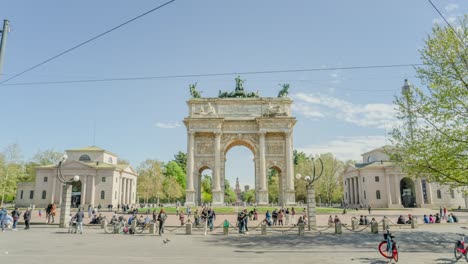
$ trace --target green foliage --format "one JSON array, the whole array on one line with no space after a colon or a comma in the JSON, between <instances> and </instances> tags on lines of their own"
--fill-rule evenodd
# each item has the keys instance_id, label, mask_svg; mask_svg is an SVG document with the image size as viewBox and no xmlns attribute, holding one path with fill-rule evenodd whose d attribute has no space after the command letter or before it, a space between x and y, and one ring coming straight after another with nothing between
<instances>
[{"instance_id":1,"label":"green foliage","mask_svg":"<svg viewBox=\"0 0 468 264\"><path fill-rule=\"evenodd\" d=\"M346 167L344 162L336 159L332 153L326 153L324 154L320 154L317 158L321 158L324 166L322 175L315 184L316 193L316 197L320 197L321 201L329 204L332 203L338 203L342 201L343 193L343 186L342 184L344 171ZM318 174L322 168L317 167L316 173ZM317 161L317 165L319 164Z\"/></svg>"},{"instance_id":2,"label":"green foliage","mask_svg":"<svg viewBox=\"0 0 468 264\"><path fill-rule=\"evenodd\" d=\"M255 190L249 190L241 193L241 197L242 201L244 201L248 203L252 203L256 202L255 197Z\"/></svg>"},{"instance_id":3,"label":"green foliage","mask_svg":"<svg viewBox=\"0 0 468 264\"><path fill-rule=\"evenodd\" d=\"M468 51L466 44L462 44L451 28L436 25L426 41L426 45L420 52L424 66L417 68L418 76L423 84L427 86L428 91L424 91L416 87L408 90L394 100L398 111L398 117L404 124L397 127L392 131L392 141L396 148L391 159L397 162L408 175L420 177L427 177L438 182L454 186L468 186ZM468 15L465 15L455 27L459 36L464 40L468 39Z\"/></svg>"},{"instance_id":4,"label":"green foliage","mask_svg":"<svg viewBox=\"0 0 468 264\"><path fill-rule=\"evenodd\" d=\"M42 151L38 151L34 156L32 160L32 162L33 162L39 165L43 165L58 164L58 162L62 159L63 155L63 153L55 151L52 149L47 149L49 150Z\"/></svg>"},{"instance_id":5,"label":"green foliage","mask_svg":"<svg viewBox=\"0 0 468 264\"><path fill-rule=\"evenodd\" d=\"M212 180L211 176L207 175L203 175L202 177L201 186L201 198L203 203L208 203L212 201Z\"/></svg>"},{"instance_id":6,"label":"green foliage","mask_svg":"<svg viewBox=\"0 0 468 264\"><path fill-rule=\"evenodd\" d=\"M183 171L184 173L185 174L186 174L187 160L187 154L185 152L179 151L174 157L173 161L175 161Z\"/></svg>"},{"instance_id":7,"label":"green foliage","mask_svg":"<svg viewBox=\"0 0 468 264\"><path fill-rule=\"evenodd\" d=\"M164 174L167 177L174 178L177 180L176 181L181 188L185 190L186 186L186 175L183 170L176 161L171 161L165 165Z\"/></svg>"},{"instance_id":8,"label":"green foliage","mask_svg":"<svg viewBox=\"0 0 468 264\"><path fill-rule=\"evenodd\" d=\"M164 193L170 203L171 202L176 201L182 199L184 195L184 190L175 177L166 177L164 181Z\"/></svg>"},{"instance_id":9,"label":"green foliage","mask_svg":"<svg viewBox=\"0 0 468 264\"><path fill-rule=\"evenodd\" d=\"M146 160L140 164L140 165L137 169L138 174L137 189L139 196L144 199L144 202L147 203L152 200L163 199L165 198L165 193L163 189L163 185L164 177L162 170L163 163L159 161L155 160Z\"/></svg>"},{"instance_id":10,"label":"green foliage","mask_svg":"<svg viewBox=\"0 0 468 264\"><path fill-rule=\"evenodd\" d=\"M229 181L226 178L224 182L224 186L225 188L224 195L224 201L228 203L232 203L237 202L237 195L234 190L230 185Z\"/></svg>"},{"instance_id":11,"label":"green foliage","mask_svg":"<svg viewBox=\"0 0 468 264\"><path fill-rule=\"evenodd\" d=\"M279 183L280 179L279 175L276 171L276 170L271 169L268 174L269 178L268 179L268 194L269 202L272 203L277 203L279 199L280 192Z\"/></svg>"}]
</instances>

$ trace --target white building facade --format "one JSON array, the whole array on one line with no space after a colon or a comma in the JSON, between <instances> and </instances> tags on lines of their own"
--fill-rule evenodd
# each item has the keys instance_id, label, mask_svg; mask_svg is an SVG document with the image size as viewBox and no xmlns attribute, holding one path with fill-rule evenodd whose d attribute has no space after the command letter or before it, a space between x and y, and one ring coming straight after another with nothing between
<instances>
[{"instance_id":1,"label":"white building facade","mask_svg":"<svg viewBox=\"0 0 468 264\"><path fill-rule=\"evenodd\" d=\"M436 182L431 182L424 178L418 178L410 177L402 172L400 168L391 162L386 150L390 150L391 147L385 146L362 154L363 159L363 163L358 163L353 166L349 166L346 170L343 178L344 190L344 201L347 206L352 207L365 207L370 206L376 208L394 208L419 207L436 208L440 207L455 208L467 208L468 197L462 188L456 188L452 189L446 185L442 185Z\"/></svg>"},{"instance_id":2,"label":"white building facade","mask_svg":"<svg viewBox=\"0 0 468 264\"><path fill-rule=\"evenodd\" d=\"M77 207L86 207L90 205L94 207L101 205L104 209L111 204L114 208L124 204L136 204L137 174L131 166L126 164L118 164L118 159L117 155L103 149L93 146L79 149L66 150L68 158L62 165L62 174L66 180L71 179L77 174L81 179L77 182L73 183L72 194L72 206ZM20 182L17 186L16 206L23 207L27 207L33 205L37 207L44 207L50 204L61 205L63 184L57 177L57 164L41 166L36 167L36 177L35 182Z\"/></svg>"}]
</instances>

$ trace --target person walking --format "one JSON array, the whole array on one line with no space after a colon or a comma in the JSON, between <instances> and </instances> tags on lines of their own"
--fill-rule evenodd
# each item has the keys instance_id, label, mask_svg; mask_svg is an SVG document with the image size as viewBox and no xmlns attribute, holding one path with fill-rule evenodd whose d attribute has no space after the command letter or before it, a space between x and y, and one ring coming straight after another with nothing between
<instances>
[{"instance_id":1,"label":"person walking","mask_svg":"<svg viewBox=\"0 0 468 264\"><path fill-rule=\"evenodd\" d=\"M21 213L16 206L15 208L12 212L11 214L13 219L13 225L12 230L15 231L17 230L17 224Z\"/></svg>"},{"instance_id":2,"label":"person walking","mask_svg":"<svg viewBox=\"0 0 468 264\"><path fill-rule=\"evenodd\" d=\"M158 215L157 220L159 223L159 235L162 236L160 235L164 234L164 227L165 221L167 218L167 216L164 209L161 209Z\"/></svg>"},{"instance_id":3,"label":"person walking","mask_svg":"<svg viewBox=\"0 0 468 264\"><path fill-rule=\"evenodd\" d=\"M0 225L3 233L4 231L5 233L4 229L7 215L8 214L5 208L3 206L0 211Z\"/></svg>"},{"instance_id":4,"label":"person walking","mask_svg":"<svg viewBox=\"0 0 468 264\"><path fill-rule=\"evenodd\" d=\"M77 234L79 230L80 234L84 233L83 232L83 225L84 213L83 213L81 208L79 208L78 211L74 217L76 221L76 226L75 233Z\"/></svg>"},{"instance_id":5,"label":"person walking","mask_svg":"<svg viewBox=\"0 0 468 264\"><path fill-rule=\"evenodd\" d=\"M291 210L291 222L294 226L295 222L295 215L296 213L294 207L292 207Z\"/></svg>"},{"instance_id":6,"label":"person walking","mask_svg":"<svg viewBox=\"0 0 468 264\"><path fill-rule=\"evenodd\" d=\"M443 215L445 219L448 219L447 210L447 209L445 206L443 209Z\"/></svg>"},{"instance_id":7,"label":"person walking","mask_svg":"<svg viewBox=\"0 0 468 264\"><path fill-rule=\"evenodd\" d=\"M372 206L368 205L368 210L370 216L371 213L371 207Z\"/></svg>"},{"instance_id":8,"label":"person walking","mask_svg":"<svg viewBox=\"0 0 468 264\"><path fill-rule=\"evenodd\" d=\"M45 211L46 213L46 224L49 224L50 222L50 214L52 206L52 204L48 204L48 205Z\"/></svg>"},{"instance_id":9,"label":"person walking","mask_svg":"<svg viewBox=\"0 0 468 264\"><path fill-rule=\"evenodd\" d=\"M51 222L49 220L49 223L50 223L54 223L56 212L56 206L57 205L53 204L51 206L50 212L49 219L51 218L52 219Z\"/></svg>"},{"instance_id":10,"label":"person walking","mask_svg":"<svg viewBox=\"0 0 468 264\"><path fill-rule=\"evenodd\" d=\"M30 228L31 212L32 210L27 209L24 213L23 216L25 224L25 230L31 229Z\"/></svg>"},{"instance_id":11,"label":"person walking","mask_svg":"<svg viewBox=\"0 0 468 264\"><path fill-rule=\"evenodd\" d=\"M91 205L88 205L88 210L87 208L88 214L88 218L91 218L92 216L92 209Z\"/></svg>"}]
</instances>

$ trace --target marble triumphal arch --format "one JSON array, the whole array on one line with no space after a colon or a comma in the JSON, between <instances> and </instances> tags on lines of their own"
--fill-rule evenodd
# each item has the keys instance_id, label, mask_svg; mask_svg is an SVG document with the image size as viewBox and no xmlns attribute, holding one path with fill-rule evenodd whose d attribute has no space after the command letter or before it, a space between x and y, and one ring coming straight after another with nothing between
<instances>
[{"instance_id":1,"label":"marble triumphal arch","mask_svg":"<svg viewBox=\"0 0 468 264\"><path fill-rule=\"evenodd\" d=\"M211 169L213 174L212 185L212 205L217 206L224 205L224 186L226 154L232 147L241 145L250 149L253 153L255 166L255 180L256 200L257 204L262 205L268 204L268 188L267 171L274 168L280 175L280 188L279 203L285 205L293 205L295 201L293 166L293 128L296 122L296 118L291 116L291 108L292 100L286 97L270 98L256 98L193 98L188 101L189 114L184 120L188 132L186 205L194 206L201 203L201 172L206 169Z\"/></svg>"}]
</instances>

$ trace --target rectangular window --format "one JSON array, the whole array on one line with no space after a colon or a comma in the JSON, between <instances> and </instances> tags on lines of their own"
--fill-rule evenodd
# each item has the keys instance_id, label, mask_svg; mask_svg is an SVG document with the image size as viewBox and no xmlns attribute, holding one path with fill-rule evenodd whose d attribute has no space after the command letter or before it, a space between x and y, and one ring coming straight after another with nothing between
<instances>
[{"instance_id":1,"label":"rectangular window","mask_svg":"<svg viewBox=\"0 0 468 264\"><path fill-rule=\"evenodd\" d=\"M23 190L21 190L20 195L20 199L23 199Z\"/></svg>"},{"instance_id":2,"label":"rectangular window","mask_svg":"<svg viewBox=\"0 0 468 264\"><path fill-rule=\"evenodd\" d=\"M105 199L105 191L101 191L101 198L102 200Z\"/></svg>"},{"instance_id":3,"label":"rectangular window","mask_svg":"<svg viewBox=\"0 0 468 264\"><path fill-rule=\"evenodd\" d=\"M34 197L34 191L31 190L30 192L29 199L33 199Z\"/></svg>"},{"instance_id":4,"label":"rectangular window","mask_svg":"<svg viewBox=\"0 0 468 264\"><path fill-rule=\"evenodd\" d=\"M451 190L451 198L454 199L455 197L455 195L454 190Z\"/></svg>"},{"instance_id":5,"label":"rectangular window","mask_svg":"<svg viewBox=\"0 0 468 264\"><path fill-rule=\"evenodd\" d=\"M364 184L365 181L365 178L363 176L362 180Z\"/></svg>"},{"instance_id":6,"label":"rectangular window","mask_svg":"<svg viewBox=\"0 0 468 264\"><path fill-rule=\"evenodd\" d=\"M44 182L48 182L48 177L44 177Z\"/></svg>"},{"instance_id":7,"label":"rectangular window","mask_svg":"<svg viewBox=\"0 0 468 264\"><path fill-rule=\"evenodd\" d=\"M379 182L379 176L375 176L375 182Z\"/></svg>"},{"instance_id":8,"label":"rectangular window","mask_svg":"<svg viewBox=\"0 0 468 264\"><path fill-rule=\"evenodd\" d=\"M363 192L364 198L365 200L366 198L366 191Z\"/></svg>"},{"instance_id":9,"label":"rectangular window","mask_svg":"<svg viewBox=\"0 0 468 264\"><path fill-rule=\"evenodd\" d=\"M101 180L101 182L106 182L106 178L104 177L102 177Z\"/></svg>"},{"instance_id":10,"label":"rectangular window","mask_svg":"<svg viewBox=\"0 0 468 264\"><path fill-rule=\"evenodd\" d=\"M42 199L46 199L46 192L45 189L42 193Z\"/></svg>"}]
</instances>

